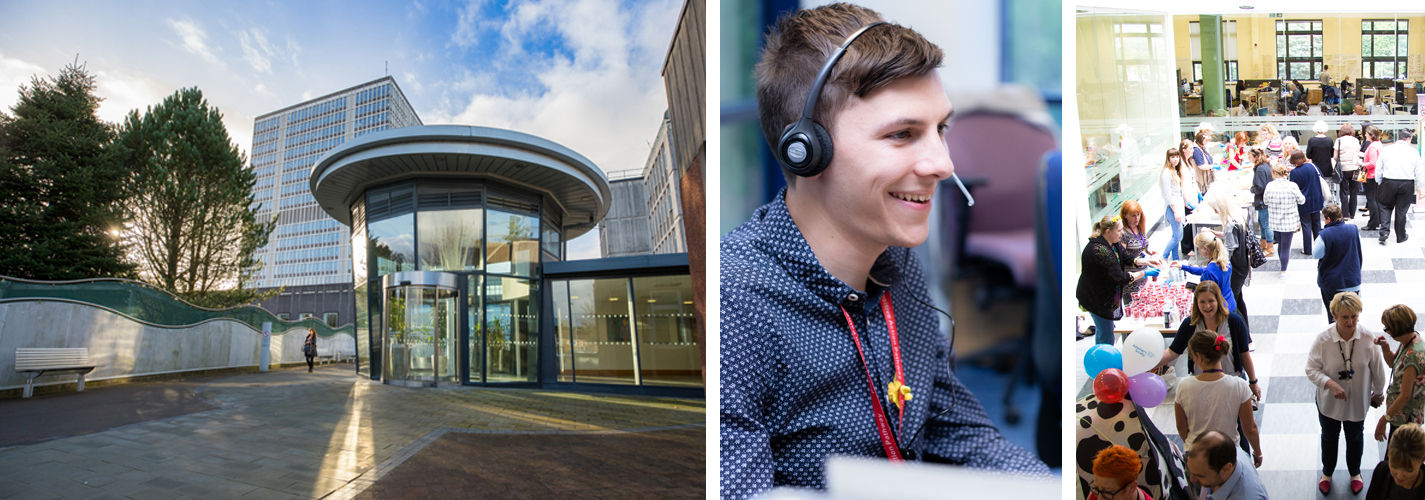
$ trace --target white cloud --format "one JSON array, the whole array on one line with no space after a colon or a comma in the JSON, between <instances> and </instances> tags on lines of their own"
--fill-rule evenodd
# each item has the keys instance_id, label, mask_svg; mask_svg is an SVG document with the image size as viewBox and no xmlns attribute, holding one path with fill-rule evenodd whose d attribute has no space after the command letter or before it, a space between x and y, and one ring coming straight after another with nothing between
<instances>
[{"instance_id":1,"label":"white cloud","mask_svg":"<svg viewBox=\"0 0 1425 500\"><path fill-rule=\"evenodd\" d=\"M224 65L207 45L207 34L191 20L182 20L166 19L167 23L182 40L182 45L185 50L201 57L209 62L220 66Z\"/></svg>"},{"instance_id":2,"label":"white cloud","mask_svg":"<svg viewBox=\"0 0 1425 500\"><path fill-rule=\"evenodd\" d=\"M170 84L150 75L141 73L133 73L123 69L104 69L95 71L97 87L96 94L103 99L97 111L97 115L102 120L118 124L122 122L127 114L132 110L138 110L142 113L149 106L157 105L163 99L177 90Z\"/></svg>"},{"instance_id":3,"label":"white cloud","mask_svg":"<svg viewBox=\"0 0 1425 500\"><path fill-rule=\"evenodd\" d=\"M660 70L675 23L679 4L671 0L639 4L636 12L620 11L618 6L606 0L586 0L575 2L532 2L518 6L501 29L502 37L513 43L554 34L562 39L573 59L560 56L538 60L513 56L523 51L513 47L503 52L507 59L497 62L494 67L518 65L533 71L541 90L530 92L493 92L489 75L467 73L464 79L449 86L455 95L446 94L435 110L420 111L425 123L453 123L510 128L550 139L582 153L606 172L642 168L648 154L648 145L667 105ZM662 29L649 29L645 23L659 23Z\"/></svg>"},{"instance_id":4,"label":"white cloud","mask_svg":"<svg viewBox=\"0 0 1425 500\"><path fill-rule=\"evenodd\" d=\"M255 28L239 32L238 36L244 58L254 70L260 73L271 74L271 59L275 52L262 30Z\"/></svg>"},{"instance_id":5,"label":"white cloud","mask_svg":"<svg viewBox=\"0 0 1425 500\"><path fill-rule=\"evenodd\" d=\"M486 2L485 0L468 0L465 5L458 9L457 13L456 26L451 38L451 44L458 47L467 48L475 46L478 40L479 31L491 27L491 22L480 19L480 12Z\"/></svg>"},{"instance_id":6,"label":"white cloud","mask_svg":"<svg viewBox=\"0 0 1425 500\"><path fill-rule=\"evenodd\" d=\"M424 87L420 82L419 78L414 74L410 72L403 72L402 75L401 81L411 90L418 93L424 91Z\"/></svg>"},{"instance_id":7,"label":"white cloud","mask_svg":"<svg viewBox=\"0 0 1425 500\"><path fill-rule=\"evenodd\" d=\"M18 101L19 96L18 90L21 85L29 85L33 76L39 76L43 78L52 72L56 74L59 68L48 70L39 65L16 58L7 57L4 53L0 51L0 107L7 115L10 110Z\"/></svg>"}]
</instances>

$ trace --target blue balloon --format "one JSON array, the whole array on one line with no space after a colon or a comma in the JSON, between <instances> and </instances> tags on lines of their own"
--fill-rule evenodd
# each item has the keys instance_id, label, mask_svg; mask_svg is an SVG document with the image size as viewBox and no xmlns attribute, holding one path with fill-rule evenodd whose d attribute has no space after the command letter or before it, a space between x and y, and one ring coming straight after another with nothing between
<instances>
[{"instance_id":1,"label":"blue balloon","mask_svg":"<svg viewBox=\"0 0 1425 500\"><path fill-rule=\"evenodd\" d=\"M1090 348L1086 353L1084 359L1085 370L1091 379L1095 377L1103 370L1111 368L1122 370L1122 355L1118 348L1109 344L1097 344Z\"/></svg>"}]
</instances>

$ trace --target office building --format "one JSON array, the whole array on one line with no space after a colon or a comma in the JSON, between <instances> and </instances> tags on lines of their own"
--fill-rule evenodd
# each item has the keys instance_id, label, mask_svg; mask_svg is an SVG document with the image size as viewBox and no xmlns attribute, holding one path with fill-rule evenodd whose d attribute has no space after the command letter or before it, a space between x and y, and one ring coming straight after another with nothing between
<instances>
[{"instance_id":1,"label":"office building","mask_svg":"<svg viewBox=\"0 0 1425 500\"><path fill-rule=\"evenodd\" d=\"M374 132L417 125L421 122L393 78L387 76L292 105L257 117L254 126L251 164L258 178L253 188L259 221L277 217L278 223L267 244L256 253L264 265L246 286L262 289L286 287L281 294L261 304L281 317L296 319L308 315L320 317L334 326L353 322L351 289L351 253L349 229L326 215L316 204L309 189L310 173L319 158L332 149L348 141Z\"/></svg>"}]
</instances>

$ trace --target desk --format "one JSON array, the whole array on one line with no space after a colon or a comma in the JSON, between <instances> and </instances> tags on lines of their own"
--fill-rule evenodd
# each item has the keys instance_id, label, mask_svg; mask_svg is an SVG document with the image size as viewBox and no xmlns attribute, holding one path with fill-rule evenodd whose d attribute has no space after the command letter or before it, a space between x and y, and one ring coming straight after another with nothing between
<instances>
[{"instance_id":1,"label":"desk","mask_svg":"<svg viewBox=\"0 0 1425 500\"><path fill-rule=\"evenodd\" d=\"M1184 113L1190 115L1199 115L1203 114L1202 97L1200 96L1194 96L1190 95L1183 98L1184 106Z\"/></svg>"}]
</instances>

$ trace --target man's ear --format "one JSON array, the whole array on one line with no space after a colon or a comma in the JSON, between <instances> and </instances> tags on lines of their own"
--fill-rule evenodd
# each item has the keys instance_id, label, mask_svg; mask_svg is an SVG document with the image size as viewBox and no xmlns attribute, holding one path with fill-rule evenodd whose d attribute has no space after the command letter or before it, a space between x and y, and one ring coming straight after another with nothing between
<instances>
[{"instance_id":1,"label":"man's ear","mask_svg":"<svg viewBox=\"0 0 1425 500\"><path fill-rule=\"evenodd\" d=\"M1231 477L1235 472L1235 460L1234 462L1230 462L1224 465L1220 472L1223 476L1222 477L1224 480Z\"/></svg>"}]
</instances>

